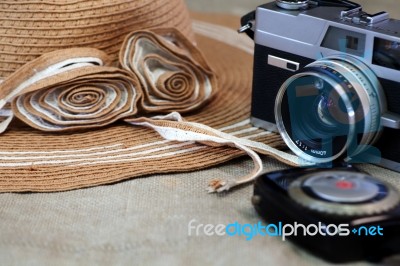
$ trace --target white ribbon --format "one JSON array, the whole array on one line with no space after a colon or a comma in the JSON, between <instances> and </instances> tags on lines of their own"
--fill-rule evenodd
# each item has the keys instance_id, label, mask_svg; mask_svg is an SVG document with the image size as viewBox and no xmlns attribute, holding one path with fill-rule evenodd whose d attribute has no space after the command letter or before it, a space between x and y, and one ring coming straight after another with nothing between
<instances>
[{"instance_id":1,"label":"white ribbon","mask_svg":"<svg viewBox=\"0 0 400 266\"><path fill-rule=\"evenodd\" d=\"M252 181L263 172L263 166L261 158L253 149L259 150L266 154L274 155L296 165L300 165L300 159L296 156L285 153L262 143L236 137L212 128L202 124L184 121L179 113L174 112L165 116L158 116L151 119L155 121L160 120L176 121L181 125L186 125L195 131L177 128L157 125L150 120L144 121L126 121L133 125L151 128L161 135L164 139L174 141L192 141L204 143L207 142L212 142L227 146L235 147L247 153L252 159L254 163L254 168L249 174L236 180L226 180L216 179L212 180L207 188L208 193L226 191L236 186ZM212 135L195 132L197 128L200 131L207 131L215 135Z\"/></svg>"}]
</instances>

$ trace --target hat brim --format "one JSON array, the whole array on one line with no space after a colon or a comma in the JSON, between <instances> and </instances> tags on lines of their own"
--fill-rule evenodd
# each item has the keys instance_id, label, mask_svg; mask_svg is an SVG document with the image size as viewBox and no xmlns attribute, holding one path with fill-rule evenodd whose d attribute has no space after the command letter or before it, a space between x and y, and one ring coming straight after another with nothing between
<instances>
[{"instance_id":1,"label":"hat brim","mask_svg":"<svg viewBox=\"0 0 400 266\"><path fill-rule=\"evenodd\" d=\"M241 151L228 147L211 147L195 143L166 141L150 129L128 125L121 121L105 128L71 133L45 133L14 122L10 130L1 136L0 161L0 192L47 192L62 191L112 183L123 180L150 174L191 171L213 166L243 155ZM231 24L231 29L214 23L221 17L195 15L194 29L198 45L218 77L218 87L214 97L207 106L192 114L184 116L187 120L202 123L225 132L267 144L273 147L284 147L279 135L253 127L250 123L251 82L252 78L252 41L238 34L233 30L232 23L239 20L235 17L226 17L221 21Z\"/></svg>"}]
</instances>

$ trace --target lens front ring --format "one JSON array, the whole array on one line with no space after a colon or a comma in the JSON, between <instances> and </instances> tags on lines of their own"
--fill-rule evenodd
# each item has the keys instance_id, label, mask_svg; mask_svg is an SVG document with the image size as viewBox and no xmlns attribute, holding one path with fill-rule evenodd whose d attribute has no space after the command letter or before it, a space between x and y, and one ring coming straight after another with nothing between
<instances>
[{"instance_id":1,"label":"lens front ring","mask_svg":"<svg viewBox=\"0 0 400 266\"><path fill-rule=\"evenodd\" d=\"M304 70L290 78L282 85L278 93L275 104L275 117L278 129L282 137L291 150L303 159L316 163L325 163L330 162L344 155L347 149L347 156L351 157L364 151L379 138L381 132L380 117L386 110L386 103L384 94L378 78L368 66L356 58L346 55L336 55L318 60L306 66ZM282 99L288 101L293 98L294 92L298 93L298 89L293 87L301 86L306 76L319 78L320 82L311 83L306 85L315 86L314 90L321 90L325 81L328 87L340 97L347 111L351 117L346 114L340 114L339 105L335 105L327 112L320 107L316 109L314 105L296 104L302 101L300 97L295 97L291 104L286 104L282 113ZM327 135L326 142L333 136L338 136L343 133L343 128L340 123L348 124L349 133L345 145L343 140L339 142L332 138L331 153L322 154L319 150L310 152L306 149L315 146L312 137ZM314 118L308 119L306 115L299 116L295 113L306 113L310 116L315 116L309 109L315 109L325 122L329 123L329 119L325 119L325 115L332 115L338 123L333 122L331 128L325 126ZM339 135L332 130L333 126L339 126ZM317 126L321 127L319 132L315 131ZM292 125L298 132L293 132ZM301 134L305 129L307 134ZM285 119L292 122L288 124ZM290 115L288 119L288 108ZM335 115L335 110L339 115ZM312 122L316 123L315 127Z\"/></svg>"},{"instance_id":2,"label":"lens front ring","mask_svg":"<svg viewBox=\"0 0 400 266\"><path fill-rule=\"evenodd\" d=\"M320 164L327 163L337 159L344 154L351 143L356 131L355 124L356 124L355 113L350 100L347 95L347 92L339 83L329 76L325 76L319 73L310 71L306 71L297 74L289 78L281 87L277 95L275 103L275 118L278 129L286 145L297 155L301 158L307 161ZM318 157L307 153L306 151L315 153L316 154L323 152L303 145L303 143L293 139L294 135L288 132L286 128L282 113L282 103L289 86L298 79L304 77L314 77L325 80L333 89L336 94L341 96L343 101L344 107L347 113L347 117L348 129L345 135L349 136L336 153L326 157ZM302 110L295 110L301 112Z\"/></svg>"}]
</instances>

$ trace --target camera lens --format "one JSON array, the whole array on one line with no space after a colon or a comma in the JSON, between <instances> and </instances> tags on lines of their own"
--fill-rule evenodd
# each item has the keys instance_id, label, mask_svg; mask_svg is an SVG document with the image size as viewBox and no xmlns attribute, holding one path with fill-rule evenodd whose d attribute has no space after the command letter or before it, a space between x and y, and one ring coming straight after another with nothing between
<instances>
[{"instance_id":1,"label":"camera lens","mask_svg":"<svg viewBox=\"0 0 400 266\"><path fill-rule=\"evenodd\" d=\"M385 106L384 96L378 80L372 71L358 59L347 56L337 56L320 59L307 66L301 71L287 80L280 89L277 96L275 106L275 116L278 129L289 148L302 158L315 163L324 163L332 161L345 155L352 156L361 152L376 140L379 135L380 127L380 115Z\"/></svg>"},{"instance_id":2,"label":"camera lens","mask_svg":"<svg viewBox=\"0 0 400 266\"><path fill-rule=\"evenodd\" d=\"M341 154L347 145L347 136L353 134L355 130L355 122L354 111L349 99L344 90L336 89L333 80L329 80L313 73L304 73L301 75L296 75L285 84L286 88L280 103L280 120L278 128L283 135L286 141L294 142L287 145L291 148L294 146L301 150L301 154L304 159L311 159L305 157L307 154L316 158L321 159L334 154Z\"/></svg>"}]
</instances>

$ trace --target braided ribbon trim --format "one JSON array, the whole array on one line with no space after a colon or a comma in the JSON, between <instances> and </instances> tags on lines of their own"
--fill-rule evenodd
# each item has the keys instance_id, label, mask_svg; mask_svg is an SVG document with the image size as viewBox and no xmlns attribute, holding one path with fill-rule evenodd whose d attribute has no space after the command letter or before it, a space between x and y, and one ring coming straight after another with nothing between
<instances>
[{"instance_id":1,"label":"braided ribbon trim","mask_svg":"<svg viewBox=\"0 0 400 266\"><path fill-rule=\"evenodd\" d=\"M211 180L206 190L210 193L227 191L235 187L252 181L264 172L262 161L258 153L271 156L288 165L295 166L303 165L304 166L312 166L313 164L309 162L303 161L298 157L278 150L262 143L236 137L199 123L185 121L179 113L174 112L164 116L157 116L150 118L125 119L125 121L133 125L140 126L144 126L153 129L165 139L183 142L184 141L192 141L213 147L224 146L228 146L242 150L253 160L254 166L253 170L248 174L240 178L229 180L225 180L218 178Z\"/></svg>"},{"instance_id":2,"label":"braided ribbon trim","mask_svg":"<svg viewBox=\"0 0 400 266\"><path fill-rule=\"evenodd\" d=\"M120 63L123 68L134 73L140 80L143 90L143 96L140 101L140 108L142 112L149 113L168 113L174 111L183 113L195 110L204 105L212 96L213 88L216 88L216 78L201 52L181 33L177 30L172 28L166 29L155 29L151 31L140 31L134 32L127 36L122 46L120 53Z\"/></svg>"}]
</instances>

